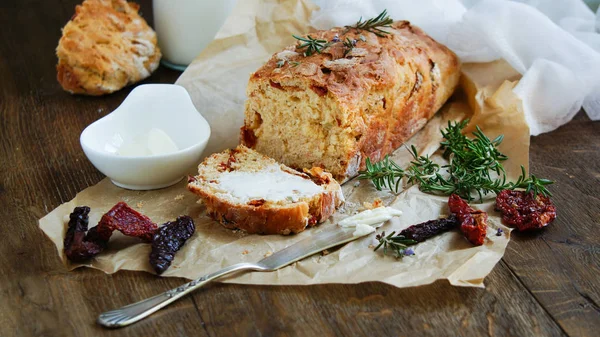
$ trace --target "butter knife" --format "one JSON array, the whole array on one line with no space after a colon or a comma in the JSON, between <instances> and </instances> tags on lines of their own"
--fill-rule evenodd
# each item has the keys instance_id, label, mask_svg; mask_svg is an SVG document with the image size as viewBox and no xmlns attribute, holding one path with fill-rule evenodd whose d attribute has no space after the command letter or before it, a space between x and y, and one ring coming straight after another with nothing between
<instances>
[{"instance_id":1,"label":"butter knife","mask_svg":"<svg viewBox=\"0 0 600 337\"><path fill-rule=\"evenodd\" d=\"M236 272L247 271L256 271L265 272L274 271L302 259L329 248L352 241L369 233L355 233L355 228L341 227L336 225L330 229L326 229L301 241L275 253L255 263L238 263L196 279L158 295L99 315L97 322L104 327L113 328L123 327L139 321L193 291L216 279Z\"/></svg>"}]
</instances>

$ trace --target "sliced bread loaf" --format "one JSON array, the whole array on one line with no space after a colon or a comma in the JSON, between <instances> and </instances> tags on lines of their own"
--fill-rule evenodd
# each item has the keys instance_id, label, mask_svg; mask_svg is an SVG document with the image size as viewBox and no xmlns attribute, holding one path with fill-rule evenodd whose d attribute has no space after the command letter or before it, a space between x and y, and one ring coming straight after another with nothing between
<instances>
[{"instance_id":1,"label":"sliced bread loaf","mask_svg":"<svg viewBox=\"0 0 600 337\"><path fill-rule=\"evenodd\" d=\"M297 233L327 219L344 200L340 185L330 175L317 166L302 173L278 163L274 160L244 146L240 145L235 149L214 154L207 158L199 166L199 175L190 178L188 189L200 196L206 205L208 214L227 228L244 230L249 233L268 234L286 234Z\"/></svg>"},{"instance_id":2,"label":"sliced bread loaf","mask_svg":"<svg viewBox=\"0 0 600 337\"><path fill-rule=\"evenodd\" d=\"M313 32L308 36L328 42L327 47L311 55L300 41L276 54L251 76L248 84L244 126L241 131L241 143L293 168L322 166L340 182L344 182L365 168L366 159L379 161L413 136L440 109L456 88L460 77L460 62L454 53L428 36L420 29L406 21L398 21L383 29L388 34L381 34L342 27ZM348 48L347 41L352 41L352 48Z\"/></svg>"}]
</instances>

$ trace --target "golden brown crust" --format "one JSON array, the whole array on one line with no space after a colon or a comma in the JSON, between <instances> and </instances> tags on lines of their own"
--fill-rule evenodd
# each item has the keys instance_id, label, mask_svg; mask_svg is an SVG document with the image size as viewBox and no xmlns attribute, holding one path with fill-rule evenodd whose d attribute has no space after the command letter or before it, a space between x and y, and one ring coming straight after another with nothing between
<instances>
[{"instance_id":1,"label":"golden brown crust","mask_svg":"<svg viewBox=\"0 0 600 337\"><path fill-rule=\"evenodd\" d=\"M335 212L336 205L341 203L336 192L331 191L323 194L311 205L305 202L295 203L287 207L273 207L269 205L256 206L235 204L219 198L212 194L208 194L192 185L188 185L188 189L201 197L207 208L207 214L229 229L241 229L250 234L277 234L286 235L298 233L327 219Z\"/></svg>"},{"instance_id":2,"label":"golden brown crust","mask_svg":"<svg viewBox=\"0 0 600 337\"><path fill-rule=\"evenodd\" d=\"M217 175L201 174L192 178L187 186L190 191L200 196L207 208L207 214L229 229L240 229L252 234L280 234L285 235L302 232L306 227L311 227L329 218L343 201L343 196L341 188L331 175L319 168L313 168L302 173L283 167L284 171L312 180L316 184L324 187L324 191L308 200L301 200L294 202L275 203L261 199L242 204L216 196L214 192L206 186L205 182L218 178L218 173L226 172L238 169L249 161L258 166L264 162L265 166L272 164L273 160L241 145L238 148L211 155L200 164L199 171L206 172L206 166L213 167Z\"/></svg>"},{"instance_id":3,"label":"golden brown crust","mask_svg":"<svg viewBox=\"0 0 600 337\"><path fill-rule=\"evenodd\" d=\"M201 197L207 208L207 214L219 222L225 227L229 229L240 229L252 234L288 234L302 232L307 225L306 219L308 216L308 205L305 203L297 204L288 208L273 208L265 206L257 206L234 204L198 189L192 185L188 185L188 189Z\"/></svg>"},{"instance_id":4,"label":"golden brown crust","mask_svg":"<svg viewBox=\"0 0 600 337\"><path fill-rule=\"evenodd\" d=\"M347 39L356 40L356 46L344 57L345 47L342 42L334 43L320 53L305 57L294 45L275 55L250 77L245 115L245 124L242 129L241 142L294 168L322 166L332 173L337 180L344 181L353 176L364 166L367 156L376 162L397 148L420 129L448 99L458 84L460 72L460 64L455 54L406 21L399 21L385 29L391 33L383 38L372 33L341 28L311 33L310 37L332 41L337 34L340 41ZM289 116L269 117L268 105L280 96L287 96L280 101L295 101L295 103L277 107L278 111L290 109ZM285 133L277 134L282 128L272 123L296 123L292 130L298 130L298 126L307 127L309 131L289 135L290 141L279 141ZM312 121L298 123L296 119L319 111L324 122ZM310 101L311 109L297 107L305 101Z\"/></svg>"},{"instance_id":5,"label":"golden brown crust","mask_svg":"<svg viewBox=\"0 0 600 337\"><path fill-rule=\"evenodd\" d=\"M100 95L110 93L148 77L158 66L161 54L157 44L156 34L138 13L139 5L122 0L86 0L80 5L76 6L76 12L64 28L56 51L59 60L57 66L57 79L64 89L72 93L92 95Z\"/></svg>"}]
</instances>

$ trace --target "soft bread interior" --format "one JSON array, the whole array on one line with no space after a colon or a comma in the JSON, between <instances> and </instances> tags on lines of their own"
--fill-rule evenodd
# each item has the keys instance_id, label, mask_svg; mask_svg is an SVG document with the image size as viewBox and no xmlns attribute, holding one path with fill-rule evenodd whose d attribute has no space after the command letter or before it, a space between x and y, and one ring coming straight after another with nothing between
<instances>
[{"instance_id":1,"label":"soft bread interior","mask_svg":"<svg viewBox=\"0 0 600 337\"><path fill-rule=\"evenodd\" d=\"M308 168L315 166L327 167L330 172L342 173L346 166L348 153L352 152L355 147L355 133L348 123L347 116L339 111L339 107L331 97L321 96L309 88L302 82L291 79L286 82L273 85L268 80L250 84L251 98L247 101L246 112L246 127L253 131L258 140L254 148L260 152L265 153L277 160L297 169Z\"/></svg>"}]
</instances>

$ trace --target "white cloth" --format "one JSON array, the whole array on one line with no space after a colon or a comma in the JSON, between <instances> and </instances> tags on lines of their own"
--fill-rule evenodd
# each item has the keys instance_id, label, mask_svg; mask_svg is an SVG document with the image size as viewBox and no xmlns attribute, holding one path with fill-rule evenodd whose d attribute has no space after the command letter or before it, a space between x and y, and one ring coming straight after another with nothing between
<instances>
[{"instance_id":1,"label":"white cloth","mask_svg":"<svg viewBox=\"0 0 600 337\"><path fill-rule=\"evenodd\" d=\"M568 122L583 107L591 119L600 120L600 9L596 15L580 0L352 0L313 0L322 8L311 17L312 25L320 29L353 24L358 17L369 18L375 16L385 8L394 20L405 19L420 27L430 35L456 52L463 62L486 62L503 58L524 76L513 91L522 99L525 116L533 136L551 131Z\"/></svg>"}]
</instances>

